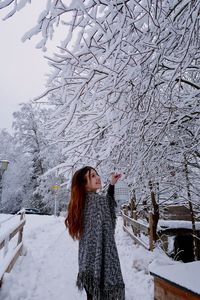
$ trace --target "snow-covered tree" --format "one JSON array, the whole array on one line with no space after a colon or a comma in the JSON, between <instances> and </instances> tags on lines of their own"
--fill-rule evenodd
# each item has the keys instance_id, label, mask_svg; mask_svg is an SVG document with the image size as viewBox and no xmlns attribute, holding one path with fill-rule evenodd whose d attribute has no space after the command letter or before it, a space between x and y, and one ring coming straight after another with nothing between
<instances>
[{"instance_id":1,"label":"snow-covered tree","mask_svg":"<svg viewBox=\"0 0 200 300\"><path fill-rule=\"evenodd\" d=\"M184 155L192 151L197 157L199 140L199 87L198 83L199 73L198 55L199 43L198 33L199 29L198 17L199 1L161 1L129 1L124 3L116 1L106 1L98 3L94 1L80 1L70 4L70 9L74 12L72 21L67 23L69 30L68 38L62 46L62 53L56 55L52 60L52 66L56 69L49 86L49 101L59 106L52 119L56 135L64 134L60 138L65 144L63 152L68 155L69 165L73 166L78 163L89 162L106 166L109 171L114 165L120 168L124 167L130 182L133 178L140 187L142 182L147 187L150 179L165 181L173 190L176 184L175 179L171 174L171 167L183 169ZM182 175L182 184L178 187L180 191L184 181ZM68 13L67 9L63 8L63 12Z\"/></svg>"},{"instance_id":2,"label":"snow-covered tree","mask_svg":"<svg viewBox=\"0 0 200 300\"><path fill-rule=\"evenodd\" d=\"M32 190L32 196L29 200L30 205L38 208L42 208L42 196L35 191L39 184L39 176L45 173L45 168L42 155L42 150L44 147L44 141L43 134L41 129L41 125L43 118L41 120L42 112L38 109L33 107L31 103L21 104L21 109L13 114L14 118L13 126L15 133L15 137L19 145L23 147L24 151L29 157L31 163L31 167L32 173L30 179L29 187L29 191Z\"/></svg>"},{"instance_id":3,"label":"snow-covered tree","mask_svg":"<svg viewBox=\"0 0 200 300\"><path fill-rule=\"evenodd\" d=\"M23 205L39 208L46 212L52 212L53 202L54 195L50 187L56 183L62 183L63 179L61 179L56 172L52 172L52 174L47 175L48 170L56 166L57 163L62 161L62 157L59 153L59 146L48 140L45 135L46 133L44 124L47 120L49 109L42 109L34 104L30 103L23 103L20 110L14 113L14 120L13 125L16 142L22 147L24 152L29 158L31 172L31 176L29 178L29 183L26 187L29 191L29 200Z\"/></svg>"},{"instance_id":4,"label":"snow-covered tree","mask_svg":"<svg viewBox=\"0 0 200 300\"><path fill-rule=\"evenodd\" d=\"M128 181L146 197L149 192L149 181L159 183L160 189L162 184L171 189L171 196L176 192L186 189L184 173L184 164L186 159L190 166L190 177L193 185L192 190L197 194L197 187L192 178L199 175L199 22L198 18L200 6L199 0L189 1L185 0L181 1L134 0L126 1L111 0L97 1L92 0L62 1L54 1L48 0L46 9L39 17L37 25L24 36L25 40L40 32L43 40L36 46L45 49L47 40L53 36L54 31L59 24L66 26L67 35L60 47L60 52L50 59L50 64L54 70L49 78L47 89L42 96L47 95L50 103L57 106L48 127L53 138L62 145L62 153L66 163L61 162L60 167L64 167L66 172L71 173L73 169L84 163L90 163L102 169L108 174L113 167L125 170ZM0 8L9 5L13 2L14 6L9 16L22 7L22 2L4 1Z\"/></svg>"},{"instance_id":5,"label":"snow-covered tree","mask_svg":"<svg viewBox=\"0 0 200 300\"><path fill-rule=\"evenodd\" d=\"M18 145L16 145L16 141L13 136L3 129L0 133L1 144L0 147L0 157L3 159L7 159L9 162L8 168L4 174L3 179L3 186L2 197L1 201L0 206L1 211L6 212L14 212L20 209L27 200L29 196L30 192L27 188L28 183L31 175L31 167L30 162L28 156L24 153L23 148Z\"/></svg>"}]
</instances>

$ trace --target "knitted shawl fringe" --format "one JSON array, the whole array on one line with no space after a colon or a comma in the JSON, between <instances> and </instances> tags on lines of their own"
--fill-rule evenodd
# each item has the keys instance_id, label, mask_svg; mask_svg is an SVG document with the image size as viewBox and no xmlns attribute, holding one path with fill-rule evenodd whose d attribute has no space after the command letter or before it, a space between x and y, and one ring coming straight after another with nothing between
<instances>
[{"instance_id":1,"label":"knitted shawl fringe","mask_svg":"<svg viewBox=\"0 0 200 300\"><path fill-rule=\"evenodd\" d=\"M125 290L124 285L110 286L108 287L102 291L99 285L99 280L95 280L91 274L84 272L78 274L77 280L76 284L79 290L83 290L84 288L92 295L94 300L125 300Z\"/></svg>"}]
</instances>

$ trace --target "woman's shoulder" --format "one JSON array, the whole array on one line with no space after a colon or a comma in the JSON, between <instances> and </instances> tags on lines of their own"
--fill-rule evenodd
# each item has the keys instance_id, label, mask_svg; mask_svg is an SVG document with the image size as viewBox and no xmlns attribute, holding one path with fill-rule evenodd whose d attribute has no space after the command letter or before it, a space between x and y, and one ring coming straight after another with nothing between
<instances>
[{"instance_id":1,"label":"woman's shoulder","mask_svg":"<svg viewBox=\"0 0 200 300\"><path fill-rule=\"evenodd\" d=\"M93 192L87 192L86 197L86 201L92 205L97 206L102 205L100 206L105 205L106 205L107 200L105 195Z\"/></svg>"}]
</instances>

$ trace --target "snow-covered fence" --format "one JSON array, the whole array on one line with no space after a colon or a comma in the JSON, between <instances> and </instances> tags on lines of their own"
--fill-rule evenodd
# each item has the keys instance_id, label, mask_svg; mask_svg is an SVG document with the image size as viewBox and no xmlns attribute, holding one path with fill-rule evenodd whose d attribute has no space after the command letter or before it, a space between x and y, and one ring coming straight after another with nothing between
<instances>
[{"instance_id":1,"label":"snow-covered fence","mask_svg":"<svg viewBox=\"0 0 200 300\"><path fill-rule=\"evenodd\" d=\"M123 223L123 228L131 237L137 243L141 245L147 249L152 251L154 247L153 242L153 214L151 213L149 213L149 222L148 224L144 224L143 222L139 220L135 220L135 219L128 216L127 214L127 210L125 209L122 211L121 212L122 216L124 224ZM143 240L141 237L142 233L144 236L148 236L148 241ZM130 224L131 226L131 227L129 226Z\"/></svg>"},{"instance_id":2,"label":"snow-covered fence","mask_svg":"<svg viewBox=\"0 0 200 300\"><path fill-rule=\"evenodd\" d=\"M21 210L20 219L16 220L16 216L6 221L10 221L8 225L7 225L5 229L1 230L0 235L0 251L2 248L4 252L2 257L0 257L0 286L1 288L3 277L5 272L10 272L14 265L18 257L22 254L23 244L22 237L23 239L23 230L25 223L25 212ZM9 248L9 244L12 239L16 236L17 233L18 235L17 244L14 248L10 249Z\"/></svg>"}]
</instances>

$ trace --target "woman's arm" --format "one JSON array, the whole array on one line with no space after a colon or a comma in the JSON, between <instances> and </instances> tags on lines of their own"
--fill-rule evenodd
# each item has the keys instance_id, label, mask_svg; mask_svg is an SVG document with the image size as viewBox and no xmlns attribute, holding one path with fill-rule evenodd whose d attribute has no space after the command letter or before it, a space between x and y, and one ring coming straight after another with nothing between
<instances>
[{"instance_id":1,"label":"woman's arm","mask_svg":"<svg viewBox=\"0 0 200 300\"><path fill-rule=\"evenodd\" d=\"M115 209L117 205L117 204L114 197L114 185L109 184L106 196L109 209L110 213L111 220L113 225L113 229L115 229L116 223L116 214Z\"/></svg>"},{"instance_id":2,"label":"woman's arm","mask_svg":"<svg viewBox=\"0 0 200 300\"><path fill-rule=\"evenodd\" d=\"M114 202L117 203L115 202L114 193L114 186L121 177L121 174L115 174L113 173L110 178L110 183L108 187L107 194L107 196L111 197Z\"/></svg>"},{"instance_id":3,"label":"woman's arm","mask_svg":"<svg viewBox=\"0 0 200 300\"><path fill-rule=\"evenodd\" d=\"M115 200L114 195L114 185L109 184L107 192L107 196L111 198L113 199L111 200Z\"/></svg>"},{"instance_id":4,"label":"woman's arm","mask_svg":"<svg viewBox=\"0 0 200 300\"><path fill-rule=\"evenodd\" d=\"M121 174L112 174L111 178L110 179L110 184L109 184L106 197L108 201L111 217L113 225L115 228L116 220L116 215L115 208L117 205L116 200L115 202L114 191L114 186L117 181L118 181L121 176Z\"/></svg>"}]
</instances>

